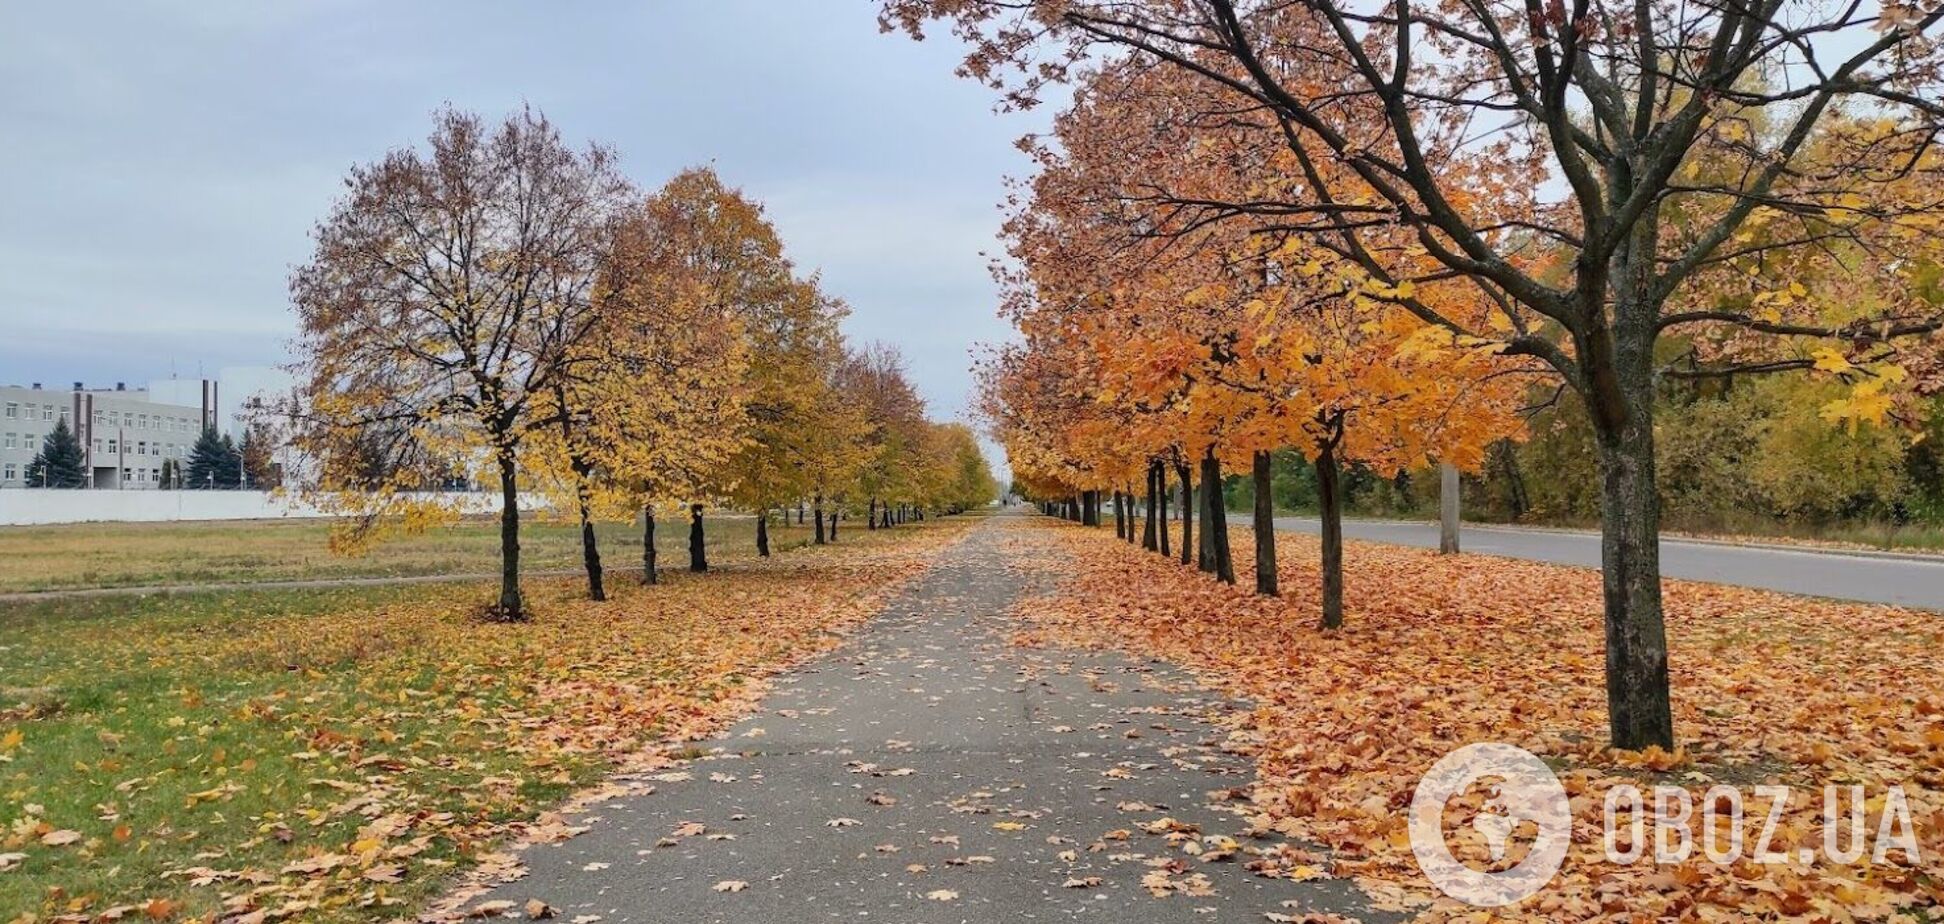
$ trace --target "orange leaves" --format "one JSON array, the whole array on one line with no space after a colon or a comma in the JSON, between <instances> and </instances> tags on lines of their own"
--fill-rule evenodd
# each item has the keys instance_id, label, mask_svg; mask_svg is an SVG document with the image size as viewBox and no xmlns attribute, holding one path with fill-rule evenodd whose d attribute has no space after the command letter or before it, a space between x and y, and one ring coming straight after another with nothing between
<instances>
[{"instance_id":1,"label":"orange leaves","mask_svg":"<svg viewBox=\"0 0 1944 924\"><path fill-rule=\"evenodd\" d=\"M1057 545L1065 581L1056 592L1020 605L1039 635L1070 643L1110 645L1187 664L1255 708L1238 717L1235 742L1253 751L1261 778L1251 797L1265 826L1336 850L1335 874L1355 879L1369 894L1407 906L1433 898L1398 824L1419 778L1435 760L1464 743L1499 740L1533 750L1556 768L1571 797L1578 835L1559 878L1505 917L1538 922L1627 913L1648 917L1836 920L1887 916L1888 909L1936 908L1944 899L1930 883L1944 872L1944 706L1934 684L1944 673L1944 629L1932 615L1694 583L1668 582L1666 597L1676 720L1687 748L1622 754L1605 750L1600 574L1550 565L1352 542L1347 550L1347 629L1316 631L1316 539L1279 536L1283 599L1259 598L1090 531L1048 524L1042 540ZM1608 863L1600 835L1605 794L1618 784L1682 786L1696 798L1711 785L1779 784L1792 794L1779 821L1778 849L1822 844L1824 784L1905 787L1923 858L1854 868L1830 864ZM1237 560L1247 561L1248 533L1236 530ZM1749 807L1758 828L1769 806Z\"/></svg>"}]
</instances>

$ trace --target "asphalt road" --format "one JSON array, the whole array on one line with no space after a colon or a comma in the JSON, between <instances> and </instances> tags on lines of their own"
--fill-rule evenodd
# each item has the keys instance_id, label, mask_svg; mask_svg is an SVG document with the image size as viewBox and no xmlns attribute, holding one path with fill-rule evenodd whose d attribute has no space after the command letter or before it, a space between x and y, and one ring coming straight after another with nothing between
<instances>
[{"instance_id":1,"label":"asphalt road","mask_svg":"<svg viewBox=\"0 0 1944 924\"><path fill-rule=\"evenodd\" d=\"M1166 665L1108 653L1013 646L1009 602L1045 577L1025 564L1050 555L1011 515L982 523L875 620L830 654L780 678L758 712L702 746L703 756L641 780L653 788L598 805L573 823L589 828L578 837L522 853L528 872L478 900L550 904L558 922L613 924L861 921L894 924L1061 922L1199 924L1340 913L1373 924L1398 918L1372 908L1346 880L1293 881L1250 874L1248 852L1279 849L1276 837L1249 838L1247 814L1233 796L1254 774L1249 760L1225 749L1224 717L1237 707ZM1237 840L1243 852L1225 863L1213 852L1190 858L1177 843L1192 834Z\"/></svg>"},{"instance_id":2,"label":"asphalt road","mask_svg":"<svg viewBox=\"0 0 1944 924\"><path fill-rule=\"evenodd\" d=\"M1944 612L1944 556L1936 560L1682 540L1667 538L1660 543L1663 577L1717 583L1862 602L1891 604ZM1600 541L1597 533L1559 530L1534 530L1466 524L1461 534L1461 548L1464 553L1492 555L1593 568L1600 567ZM1345 536L1352 539L1433 548L1439 544L1436 523L1358 520L1345 522ZM1316 534L1319 526L1314 518L1284 517L1276 519L1278 529Z\"/></svg>"}]
</instances>

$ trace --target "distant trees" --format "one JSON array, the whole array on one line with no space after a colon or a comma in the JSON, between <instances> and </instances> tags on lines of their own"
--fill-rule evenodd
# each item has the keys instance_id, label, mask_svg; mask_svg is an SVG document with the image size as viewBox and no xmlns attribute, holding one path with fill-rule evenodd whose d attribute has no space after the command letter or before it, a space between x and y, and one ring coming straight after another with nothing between
<instances>
[{"instance_id":1,"label":"distant trees","mask_svg":"<svg viewBox=\"0 0 1944 924\"><path fill-rule=\"evenodd\" d=\"M445 110L424 149L402 149L350 172L346 193L314 231L315 253L290 281L300 327L297 393L277 410L306 466L305 493L349 518L335 538L343 548L450 520L462 507L432 492L458 479L492 479L499 489L502 563L499 597L487 617L508 621L527 618L519 581L521 498L536 491L580 527L590 597L607 594L594 523L641 513L644 580L655 581L657 511L688 510L692 570L706 570L703 512L724 499L759 513L758 546L767 554L767 512L814 495L839 500L854 489L867 413L841 383L843 306L793 270L760 207L706 169L687 170L648 195L621 176L613 154L603 147L570 148L543 115L526 109L491 127L476 115ZM912 493L912 502L939 505L960 499Z\"/></svg>"},{"instance_id":2,"label":"distant trees","mask_svg":"<svg viewBox=\"0 0 1944 924\"><path fill-rule=\"evenodd\" d=\"M184 468L185 487L192 489L233 489L241 486L244 473L244 460L233 441L226 435L219 434L215 427L204 427L191 449Z\"/></svg>"},{"instance_id":3,"label":"distant trees","mask_svg":"<svg viewBox=\"0 0 1944 924\"><path fill-rule=\"evenodd\" d=\"M77 437L63 416L43 440L43 444L28 464L25 473L25 483L30 487L63 488L83 488L88 481L83 450Z\"/></svg>"}]
</instances>

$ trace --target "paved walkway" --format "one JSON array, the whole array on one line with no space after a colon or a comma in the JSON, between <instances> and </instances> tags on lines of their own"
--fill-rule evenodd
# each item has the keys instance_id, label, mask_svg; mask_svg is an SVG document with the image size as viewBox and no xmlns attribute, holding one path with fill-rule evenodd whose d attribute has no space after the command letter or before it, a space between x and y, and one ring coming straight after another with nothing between
<instances>
[{"instance_id":1,"label":"paved walkway","mask_svg":"<svg viewBox=\"0 0 1944 924\"><path fill-rule=\"evenodd\" d=\"M935 567L839 650L782 679L758 712L703 747L709 755L653 778L655 791L599 804L581 836L524 853L529 875L477 900L545 901L562 921L643 922L1003 922L1022 921L1261 922L1265 913L1340 912L1371 920L1342 882L1299 883L1257 877L1242 867L1249 855L1213 862L1190 856L1178 846L1184 834L1231 836L1256 847L1274 842L1244 838L1233 795L1251 776L1248 760L1222 751L1223 734L1211 721L1233 706L1209 695L1168 666L1101 654L1021 649L1008 644L1015 625L1004 611L1022 589L1044 579L1025 570L1038 541L1015 516L996 516L942 554ZM1158 899L1144 885L1178 883ZM1180 821L1171 845L1162 818Z\"/></svg>"},{"instance_id":2,"label":"paved walkway","mask_svg":"<svg viewBox=\"0 0 1944 924\"><path fill-rule=\"evenodd\" d=\"M1856 552L1664 537L1661 541L1662 574L1665 578L1701 581L1861 602L1889 604L1944 612L1944 555ZM1599 569L1601 553L1599 533L1579 530L1530 529L1466 524L1461 532L1461 551ZM1428 548L1438 547L1438 524L1381 520L1345 520L1344 531L1347 538ZM1317 520L1305 517L1278 517L1275 522L1279 530L1316 533Z\"/></svg>"}]
</instances>

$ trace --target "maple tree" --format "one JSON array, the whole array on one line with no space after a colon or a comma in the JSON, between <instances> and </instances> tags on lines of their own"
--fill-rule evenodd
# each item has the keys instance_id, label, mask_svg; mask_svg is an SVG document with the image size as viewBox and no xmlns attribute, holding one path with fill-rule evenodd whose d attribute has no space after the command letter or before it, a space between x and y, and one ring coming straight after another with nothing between
<instances>
[{"instance_id":1,"label":"maple tree","mask_svg":"<svg viewBox=\"0 0 1944 924\"><path fill-rule=\"evenodd\" d=\"M1504 342L1504 352L1543 361L1589 408L1601 466L1609 739L1622 749L1674 743L1659 573L1653 406L1657 342L1672 328L1724 326L1768 350L1789 352L1805 339L1870 350L1938 330L1934 311L1896 302L1851 317L1779 324L1743 303L1719 304L1694 288L1710 268L1738 260L1814 255L1831 239L1877 249L1937 230L1936 196L1893 194L1900 177L1937 189L1934 143L1944 118L1938 98L1942 9L1896 2L1799 10L1778 0L1750 5L1642 3L1620 12L1581 0L1525 5L1477 0L1432 6L1392 0L1365 7L1276 0L1084 0L1026 4L995 0L885 0L880 23L921 38L927 22L943 20L972 47L962 71L1004 89L1013 105L1033 105L1049 86L1123 63L1179 74L1204 88L1190 114L1258 119L1297 169L1262 169L1244 196L1203 198L1157 180L1144 196L1200 221L1267 217L1367 272L1387 300L1440 327ZM1479 330L1404 291L1403 285L1461 279L1504 312L1510 331ZM1787 216L1769 240L1739 239L1760 215ZM1876 131L1845 131L1844 115L1868 111ZM1737 358L1721 368L1762 368L1774 360ZM1674 218L1683 209L1708 217L1685 225Z\"/></svg>"},{"instance_id":2,"label":"maple tree","mask_svg":"<svg viewBox=\"0 0 1944 924\"><path fill-rule=\"evenodd\" d=\"M291 296L299 320L297 394L289 411L292 444L316 463L312 490L329 509L356 515L347 537L361 541L396 523L414 529L458 512L443 496L418 492L443 484L454 470L493 472L500 487L502 581L493 617L514 622L526 618L519 586L520 453L533 433L555 427L559 414L547 403L599 328L594 286L604 260L607 222L631 190L606 148L571 149L542 114L524 109L491 130L479 116L449 109L438 113L426 150L401 149L349 173L346 194L315 230L316 253L291 278Z\"/></svg>"},{"instance_id":3,"label":"maple tree","mask_svg":"<svg viewBox=\"0 0 1944 924\"><path fill-rule=\"evenodd\" d=\"M1224 122L1183 121L1165 101L1191 90L1165 72L1105 69L1083 85L1073 106L1055 121L1053 140L1033 147L1040 169L1007 228L1018 268L1001 277L1009 286L1008 313L1026 336L1026 349L1051 355L1034 373L1015 361L1015 375L1058 373L1065 378L1045 389L997 386L995 401L1069 402L1066 413L1028 425L1015 413L1011 449L1025 438L1058 442L1067 470L1058 475L1082 494L1098 482L1124 483L1114 459L1148 459L1146 549L1161 550L1166 467L1199 466L1200 565L1223 581L1235 581L1220 484L1225 473L1247 468L1259 482L1254 517L1257 591L1277 594L1273 510L1268 503L1269 452L1292 445L1314 460L1324 505L1324 625L1341 622L1341 538L1338 469L1348 461L1389 472L1439 459L1476 469L1486 444L1516 431L1521 364L1504 359L1497 341L1456 335L1385 299L1398 291L1269 222L1199 223L1143 199L1144 191L1166 182L1206 197L1238 197L1252 178L1243 165L1288 156ZM1405 283L1405 294L1481 327L1492 308L1462 285ZM1183 553L1188 554L1194 513L1183 509Z\"/></svg>"},{"instance_id":4,"label":"maple tree","mask_svg":"<svg viewBox=\"0 0 1944 924\"><path fill-rule=\"evenodd\" d=\"M681 244L688 240L652 198L615 218L595 301L600 330L576 351L570 368L546 398L557 428L538 431L528 462L554 497L554 507L577 514L591 598L604 599L603 575L593 524L596 518L621 518L643 510L644 582L656 583L655 508L693 495L705 476L741 446L748 357L741 321L730 307L710 297Z\"/></svg>"}]
</instances>

